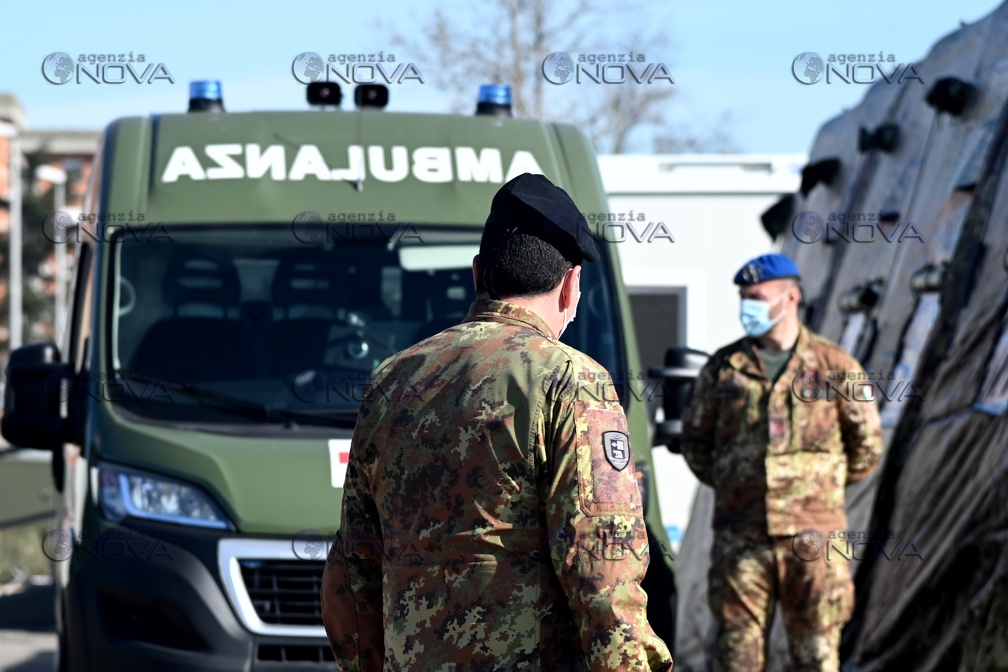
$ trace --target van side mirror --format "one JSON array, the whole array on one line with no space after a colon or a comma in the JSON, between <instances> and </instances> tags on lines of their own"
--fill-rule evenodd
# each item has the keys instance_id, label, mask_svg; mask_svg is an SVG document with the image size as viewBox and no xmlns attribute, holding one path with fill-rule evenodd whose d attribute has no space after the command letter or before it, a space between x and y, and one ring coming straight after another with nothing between
<instances>
[{"instance_id":1,"label":"van side mirror","mask_svg":"<svg viewBox=\"0 0 1008 672\"><path fill-rule=\"evenodd\" d=\"M62 363L58 347L50 341L23 346L11 352L6 371L6 381L3 405L4 413L0 425L0 432L7 441L18 447L58 450L67 438L68 421L61 414L61 403L66 397L62 389L72 378L69 365Z\"/></svg>"},{"instance_id":2,"label":"van side mirror","mask_svg":"<svg viewBox=\"0 0 1008 672\"><path fill-rule=\"evenodd\" d=\"M649 377L656 380L663 381L663 385L669 392L663 396L662 409L665 418L659 422L656 418L653 446L665 445L672 453L681 453L680 442L682 431L682 417L691 399L693 382L710 356L705 352L681 346L675 346L666 351L664 367L653 367L648 370Z\"/></svg>"}]
</instances>

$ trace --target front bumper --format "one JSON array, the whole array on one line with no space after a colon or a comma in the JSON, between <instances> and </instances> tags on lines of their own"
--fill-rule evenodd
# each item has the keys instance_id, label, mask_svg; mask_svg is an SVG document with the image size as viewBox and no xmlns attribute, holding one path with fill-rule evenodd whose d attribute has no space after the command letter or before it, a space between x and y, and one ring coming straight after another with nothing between
<instances>
[{"instance_id":1,"label":"front bumper","mask_svg":"<svg viewBox=\"0 0 1008 672\"><path fill-rule=\"evenodd\" d=\"M69 582L64 596L66 657L72 670L159 672L163 670L269 672L282 669L337 670L322 626L320 610L310 600L300 606L294 627L286 625L289 609L275 606L292 602L289 595L262 590L285 582L283 576L258 570L256 566L287 553L283 565L300 571L300 576L320 581L324 562L304 562L293 555L290 540L252 540L199 531L193 534L193 544L181 545L178 536L189 531L171 530L173 539L120 526L104 526L103 533L75 542ZM258 590L244 586L250 570L255 574ZM251 566L244 576L239 563ZM311 587L300 591L307 596Z\"/></svg>"}]
</instances>

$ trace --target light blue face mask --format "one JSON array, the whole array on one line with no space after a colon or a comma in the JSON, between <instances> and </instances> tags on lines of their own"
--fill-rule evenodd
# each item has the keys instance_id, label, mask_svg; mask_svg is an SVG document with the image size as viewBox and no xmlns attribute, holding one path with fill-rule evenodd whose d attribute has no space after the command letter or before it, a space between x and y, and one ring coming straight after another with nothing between
<instances>
[{"instance_id":1,"label":"light blue face mask","mask_svg":"<svg viewBox=\"0 0 1008 672\"><path fill-rule=\"evenodd\" d=\"M741 299L740 319L745 332L752 337L760 337L769 332L784 316L783 310L775 319L770 317L771 308L786 295L787 289L771 302L752 299Z\"/></svg>"}]
</instances>

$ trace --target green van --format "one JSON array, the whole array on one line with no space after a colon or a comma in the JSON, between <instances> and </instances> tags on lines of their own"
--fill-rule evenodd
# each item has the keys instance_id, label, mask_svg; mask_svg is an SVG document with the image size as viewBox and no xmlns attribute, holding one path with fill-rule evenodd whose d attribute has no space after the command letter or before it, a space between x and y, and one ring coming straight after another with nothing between
<instances>
[{"instance_id":1,"label":"green van","mask_svg":"<svg viewBox=\"0 0 1008 672\"><path fill-rule=\"evenodd\" d=\"M70 316L63 343L32 343L10 354L1 433L14 445L52 450L59 525L46 539L56 578L59 667L63 670L224 670L335 669L320 618L319 585L325 556L340 517L341 492L352 431L362 395L410 393L367 388L368 375L384 358L463 319L474 296L470 266L493 195L504 182L522 172L543 173L567 191L584 211L604 212L607 204L591 143L572 125L511 118L508 87L483 87L475 116L383 112L388 90L371 84L357 87L357 110L339 110L336 85L308 85L309 102L332 108L297 112L225 113L217 82L193 82L189 112L117 119L104 132L78 226L50 232L76 244ZM601 259L583 268L581 310L561 339L596 358L620 381L634 380L641 369L617 255L611 244L599 241ZM652 626L672 647L675 609L674 565L652 481L650 423L645 402L612 382L598 389L619 394L627 415L646 507L652 561L646 581Z\"/></svg>"}]
</instances>

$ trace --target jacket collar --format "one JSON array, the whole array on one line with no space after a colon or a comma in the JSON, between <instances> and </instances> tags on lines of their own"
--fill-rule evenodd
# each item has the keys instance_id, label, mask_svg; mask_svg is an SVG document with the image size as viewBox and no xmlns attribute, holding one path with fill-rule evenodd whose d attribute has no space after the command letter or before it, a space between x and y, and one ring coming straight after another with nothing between
<instances>
[{"instance_id":1,"label":"jacket collar","mask_svg":"<svg viewBox=\"0 0 1008 672\"><path fill-rule=\"evenodd\" d=\"M766 378L761 362L756 351L758 344L755 338L745 337L740 342L740 347L727 358L728 364L737 370L746 374ZM798 338L794 347L793 354L787 365L786 371L816 370L818 366L818 360L811 346L811 331L800 321Z\"/></svg>"},{"instance_id":2,"label":"jacket collar","mask_svg":"<svg viewBox=\"0 0 1008 672\"><path fill-rule=\"evenodd\" d=\"M471 305L468 313L463 322L485 321L518 324L529 327L539 332L545 337L552 340L557 340L551 330L540 316L529 309L504 301L488 299L476 299Z\"/></svg>"}]
</instances>

